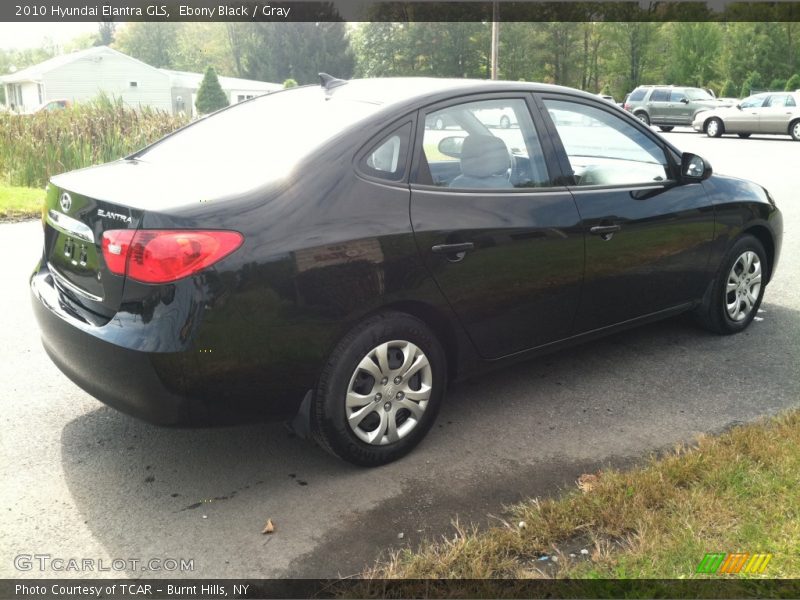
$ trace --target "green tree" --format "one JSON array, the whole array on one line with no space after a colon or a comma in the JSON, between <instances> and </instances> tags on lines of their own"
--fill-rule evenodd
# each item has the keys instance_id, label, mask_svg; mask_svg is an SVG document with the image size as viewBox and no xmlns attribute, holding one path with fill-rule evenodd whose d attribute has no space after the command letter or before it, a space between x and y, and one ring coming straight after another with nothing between
<instances>
[{"instance_id":1,"label":"green tree","mask_svg":"<svg viewBox=\"0 0 800 600\"><path fill-rule=\"evenodd\" d=\"M112 21L104 21L99 23L95 43L94 45L110 46L114 42L116 29L116 24Z\"/></svg>"},{"instance_id":2,"label":"green tree","mask_svg":"<svg viewBox=\"0 0 800 600\"><path fill-rule=\"evenodd\" d=\"M734 84L729 78L724 83L719 93L720 97L725 97L729 98L738 97L736 86Z\"/></svg>"},{"instance_id":3,"label":"green tree","mask_svg":"<svg viewBox=\"0 0 800 600\"><path fill-rule=\"evenodd\" d=\"M670 44L668 65L665 71L666 82L682 85L689 85L701 87L715 79L719 68L717 64L722 35L717 23L698 23L676 22L663 25L662 30Z\"/></svg>"},{"instance_id":4,"label":"green tree","mask_svg":"<svg viewBox=\"0 0 800 600\"><path fill-rule=\"evenodd\" d=\"M161 22L130 22L117 33L114 45L116 49L157 68L175 68L178 51L178 35L183 23Z\"/></svg>"},{"instance_id":5,"label":"green tree","mask_svg":"<svg viewBox=\"0 0 800 600\"><path fill-rule=\"evenodd\" d=\"M794 74L788 80L785 87L785 91L794 91L800 89L800 74Z\"/></svg>"},{"instance_id":6,"label":"green tree","mask_svg":"<svg viewBox=\"0 0 800 600\"><path fill-rule=\"evenodd\" d=\"M783 91L786 85L787 81L786 79L776 78L771 81L768 87L770 91L776 91L778 90Z\"/></svg>"},{"instance_id":7,"label":"green tree","mask_svg":"<svg viewBox=\"0 0 800 600\"><path fill-rule=\"evenodd\" d=\"M222 89L215 71L213 67L209 66L206 71L197 94L196 107L200 114L207 114L228 106L230 102Z\"/></svg>"}]
</instances>

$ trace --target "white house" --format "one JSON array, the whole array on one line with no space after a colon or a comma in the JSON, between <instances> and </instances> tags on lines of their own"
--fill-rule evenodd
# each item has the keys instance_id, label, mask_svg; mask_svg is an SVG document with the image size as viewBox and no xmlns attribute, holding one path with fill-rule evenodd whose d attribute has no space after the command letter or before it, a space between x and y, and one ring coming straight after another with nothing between
<instances>
[{"instance_id":1,"label":"white house","mask_svg":"<svg viewBox=\"0 0 800 600\"><path fill-rule=\"evenodd\" d=\"M89 101L101 93L122 99L129 106L149 106L174 113L194 111L194 99L204 75L156 68L107 46L99 46L55 57L34 66L0 77L0 83L5 87L6 107L21 112L30 112L46 101L65 99L74 102ZM280 84L225 77L219 77L221 85L232 103L282 88Z\"/></svg>"}]
</instances>

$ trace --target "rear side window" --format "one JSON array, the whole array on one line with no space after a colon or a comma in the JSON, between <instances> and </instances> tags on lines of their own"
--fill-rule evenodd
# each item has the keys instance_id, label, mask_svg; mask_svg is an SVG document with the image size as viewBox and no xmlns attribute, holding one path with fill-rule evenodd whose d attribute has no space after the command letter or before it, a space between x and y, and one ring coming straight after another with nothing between
<instances>
[{"instance_id":1,"label":"rear side window","mask_svg":"<svg viewBox=\"0 0 800 600\"><path fill-rule=\"evenodd\" d=\"M381 139L359 160L359 170L367 175L391 181L398 181L403 179L405 175L411 129L411 123L407 123Z\"/></svg>"},{"instance_id":2,"label":"rear side window","mask_svg":"<svg viewBox=\"0 0 800 600\"><path fill-rule=\"evenodd\" d=\"M665 102L670 100L670 90L666 88L658 88L653 91L650 100L653 102Z\"/></svg>"},{"instance_id":3,"label":"rear side window","mask_svg":"<svg viewBox=\"0 0 800 600\"><path fill-rule=\"evenodd\" d=\"M641 88L633 91L629 96L627 100L631 102L640 101L644 98L646 93L646 89L641 89Z\"/></svg>"}]
</instances>

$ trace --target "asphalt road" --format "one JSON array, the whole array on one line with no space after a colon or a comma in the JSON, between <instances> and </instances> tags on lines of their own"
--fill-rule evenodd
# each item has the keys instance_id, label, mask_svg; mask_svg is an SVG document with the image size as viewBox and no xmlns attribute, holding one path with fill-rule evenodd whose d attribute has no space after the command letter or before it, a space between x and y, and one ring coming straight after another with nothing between
<instances>
[{"instance_id":1,"label":"asphalt road","mask_svg":"<svg viewBox=\"0 0 800 600\"><path fill-rule=\"evenodd\" d=\"M632 463L654 450L798 405L800 346L800 196L797 185L800 145L786 138L710 139L686 129L666 135L680 147L707 157L718 172L748 177L768 187L785 214L785 239L778 274L767 290L760 317L745 334L721 338L696 329L683 317L651 325L505 370L453 388L430 436L408 458L377 470L362 470L332 458L274 424L210 430L169 430L143 424L101 405L62 376L43 352L29 304L26 279L41 245L39 223L1 225L0 364L0 577L157 576L158 572L127 569L103 572L17 571L13 561L19 554L48 554L53 558L122 559L193 559L194 571L167 575L209 577L305 577L351 575L373 561L383 549L417 543L422 538L451 532L451 518L485 524L507 504L527 497L554 494L581 474L604 465ZM260 533L268 517L277 529L269 536Z\"/></svg>"}]
</instances>

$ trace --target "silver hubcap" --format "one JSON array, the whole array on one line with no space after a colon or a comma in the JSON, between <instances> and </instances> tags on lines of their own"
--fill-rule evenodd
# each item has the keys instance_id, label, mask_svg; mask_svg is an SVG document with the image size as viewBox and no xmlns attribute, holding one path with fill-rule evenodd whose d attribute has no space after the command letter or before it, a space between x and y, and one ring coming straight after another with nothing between
<instances>
[{"instance_id":1,"label":"silver hubcap","mask_svg":"<svg viewBox=\"0 0 800 600\"><path fill-rule=\"evenodd\" d=\"M757 254L751 251L746 251L736 260L729 274L726 287L726 308L728 316L734 321L743 321L752 311L760 294L762 273L760 260Z\"/></svg>"},{"instance_id":2,"label":"silver hubcap","mask_svg":"<svg viewBox=\"0 0 800 600\"><path fill-rule=\"evenodd\" d=\"M793 126L793 137L800 140L800 121Z\"/></svg>"},{"instance_id":3,"label":"silver hubcap","mask_svg":"<svg viewBox=\"0 0 800 600\"><path fill-rule=\"evenodd\" d=\"M648 120L646 116L647 115L642 114L638 114L637 117L640 121L647 125L648 124Z\"/></svg>"},{"instance_id":4,"label":"silver hubcap","mask_svg":"<svg viewBox=\"0 0 800 600\"><path fill-rule=\"evenodd\" d=\"M708 124L707 129L707 131L708 135L713 137L717 135L718 131L718 125L717 121L713 120Z\"/></svg>"},{"instance_id":5,"label":"silver hubcap","mask_svg":"<svg viewBox=\"0 0 800 600\"><path fill-rule=\"evenodd\" d=\"M384 343L374 348L359 362L350 380L346 400L346 417L351 430L364 442L376 445L384 445L394 443L406 436L417 426L428 404L432 387L432 370L425 354L415 345L407 341L398 340Z\"/></svg>"}]
</instances>

